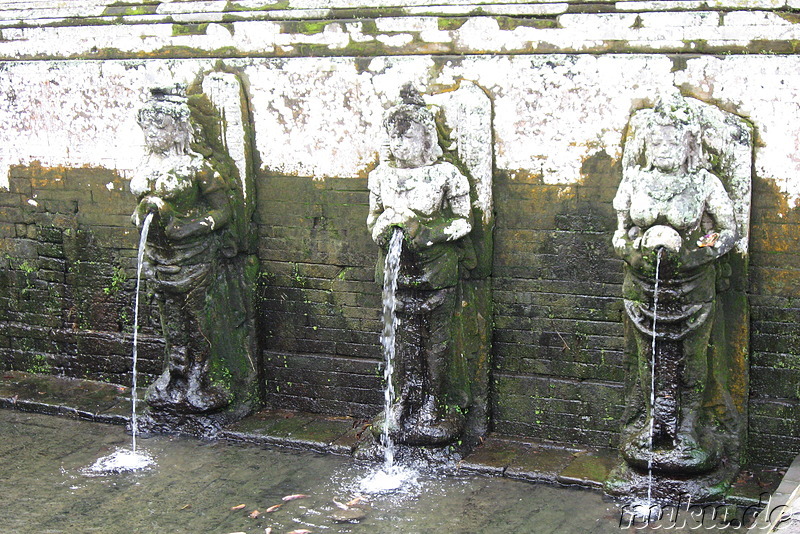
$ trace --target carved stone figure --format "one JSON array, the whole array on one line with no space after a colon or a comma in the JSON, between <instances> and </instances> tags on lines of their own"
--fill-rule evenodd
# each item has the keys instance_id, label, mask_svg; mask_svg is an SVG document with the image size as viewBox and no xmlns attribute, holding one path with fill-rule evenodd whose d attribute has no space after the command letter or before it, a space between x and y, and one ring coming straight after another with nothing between
<instances>
[{"instance_id":1,"label":"carved stone figure","mask_svg":"<svg viewBox=\"0 0 800 534\"><path fill-rule=\"evenodd\" d=\"M619 223L612 240L616 252L625 262L623 296L636 358L635 389L629 393L627 418L621 439L620 452L627 465L642 473L650 471L660 476L677 478L708 473L716 469L725 457L735 453L737 436L741 431L741 411L733 404L730 390L733 383L728 374L738 367L727 360L733 357L725 349L717 292L729 283L730 267L726 257L740 238L736 203L704 151L703 122L703 107L679 96L660 100L652 110L644 110L638 118L626 146L624 175L613 203ZM749 130L741 129L741 141L749 141Z\"/></svg>"},{"instance_id":2,"label":"carved stone figure","mask_svg":"<svg viewBox=\"0 0 800 534\"><path fill-rule=\"evenodd\" d=\"M139 201L132 218L139 228L148 214L154 214L145 252L148 280L157 297L166 349L165 371L149 389L146 399L151 408L151 426L184 427L190 419L196 427L187 430L203 433L210 433L223 416L207 418L186 416L211 414L240 409L253 401L243 402L241 388L254 384L255 368L250 344L252 313L244 272L247 259L242 253L246 243L246 226L239 172L221 143L219 115L204 93L186 96L186 86L176 85L152 89L150 98L138 114L138 121L144 133L147 153L131 182L131 190Z\"/></svg>"},{"instance_id":3,"label":"carved stone figure","mask_svg":"<svg viewBox=\"0 0 800 534\"><path fill-rule=\"evenodd\" d=\"M384 161L369 174L370 208L367 225L374 241L384 249L394 228L403 229L404 241L400 259L396 312L399 323L395 369L397 398L389 418L396 426L390 431L397 442L415 445L437 445L452 442L462 434L471 399L463 387L464 354L456 354L456 309L469 304L463 298L461 282L476 265L475 251L471 241L465 238L473 230L473 221L469 179L456 165L442 159L435 118L415 89L408 84L401 91L401 103L387 111L383 124L389 139ZM383 259L378 262L378 279L382 280Z\"/></svg>"}]
</instances>

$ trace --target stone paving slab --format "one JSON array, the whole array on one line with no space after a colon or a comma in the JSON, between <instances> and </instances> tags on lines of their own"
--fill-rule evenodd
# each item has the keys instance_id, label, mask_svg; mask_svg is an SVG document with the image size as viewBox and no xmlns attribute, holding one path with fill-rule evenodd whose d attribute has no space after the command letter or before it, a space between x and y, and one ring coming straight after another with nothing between
<instances>
[{"instance_id":1,"label":"stone paving slab","mask_svg":"<svg viewBox=\"0 0 800 534\"><path fill-rule=\"evenodd\" d=\"M7 371L2 373L0 380L0 407L57 415L66 415L88 420L117 424L126 424L130 415L130 388L101 382L39 375L14 371Z\"/></svg>"},{"instance_id":2,"label":"stone paving slab","mask_svg":"<svg viewBox=\"0 0 800 534\"><path fill-rule=\"evenodd\" d=\"M221 432L219 437L237 441L297 447L331 453L350 454L351 448L346 444L345 436L352 431L357 421L348 417L338 417L301 413L282 410L265 410L254 414L232 425Z\"/></svg>"},{"instance_id":3,"label":"stone paving slab","mask_svg":"<svg viewBox=\"0 0 800 534\"><path fill-rule=\"evenodd\" d=\"M458 464L461 471L516 479L600 488L611 470L619 461L616 451L602 448L588 449L571 448L513 436L491 434ZM130 416L130 388L108 383L8 371L0 373L0 408L15 409L115 424L127 424ZM280 410L262 410L228 427L219 434L219 438L234 441L313 450L318 452L351 455L365 439L371 439L369 425L358 419ZM786 473L776 470L743 470L732 489L728 502L741 505L765 504L774 490L773 504L800 503L800 459Z\"/></svg>"}]
</instances>

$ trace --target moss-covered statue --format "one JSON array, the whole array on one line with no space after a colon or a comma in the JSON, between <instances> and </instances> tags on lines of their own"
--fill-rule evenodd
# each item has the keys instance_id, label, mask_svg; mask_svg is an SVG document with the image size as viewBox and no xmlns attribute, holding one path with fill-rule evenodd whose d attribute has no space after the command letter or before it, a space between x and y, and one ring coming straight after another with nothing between
<instances>
[{"instance_id":1,"label":"moss-covered statue","mask_svg":"<svg viewBox=\"0 0 800 534\"><path fill-rule=\"evenodd\" d=\"M420 94L408 84L401 91L402 102L387 111L383 123L388 139L384 160L369 174L370 208L367 225L373 239L384 251L394 229L399 227L404 234L396 295L397 333L394 384L398 396L388 415L391 425L390 433L396 442L412 445L441 445L456 441L464 431L467 414L473 405L474 395L469 382L477 364L468 361L463 337L458 333L465 316L479 308L472 298L465 296L463 281L476 266L475 248L469 236L474 228L470 181L464 171L444 158L439 142L434 114L426 107ZM382 279L383 258L378 261L378 280ZM485 372L488 358L484 358L479 373ZM486 382L483 378L473 378L478 382Z\"/></svg>"},{"instance_id":2,"label":"moss-covered statue","mask_svg":"<svg viewBox=\"0 0 800 534\"><path fill-rule=\"evenodd\" d=\"M746 308L721 310L717 291L728 287L731 269L727 256L738 243L740 235L735 198L743 192L727 190L738 188L734 180L724 177L726 162L734 147L723 145L715 155L704 144L711 114L701 103L677 96L660 100L653 109L642 110L633 121L625 149L624 175L613 204L618 216L618 227L613 237L614 250L626 262L623 295L635 368L633 390L628 393L628 412L619 450L628 467L642 474L652 472L662 485L671 480L708 474L735 459L742 427L742 410L730 394L744 378L735 374L743 372L742 356L734 340L726 340L724 311L737 322L735 314L746 315ZM694 493L696 499L711 490L677 483L662 493ZM742 122L732 136L739 144L749 142L749 131ZM722 131L735 124L723 118L718 126Z\"/></svg>"},{"instance_id":3,"label":"moss-covered statue","mask_svg":"<svg viewBox=\"0 0 800 534\"><path fill-rule=\"evenodd\" d=\"M184 430L196 433L211 433L226 420L237 417L253 407L252 389L255 377L252 343L252 307L247 283L245 246L248 224L245 218L239 172L223 146L218 113L205 94L186 95L185 85L152 88L150 98L138 114L138 121L144 133L147 153L131 182L131 191L138 197L138 205L131 219L140 229L148 213L154 214L145 251L146 267L150 284L157 297L166 349L164 372L149 389L146 399L150 407L148 426L157 429Z\"/></svg>"}]
</instances>

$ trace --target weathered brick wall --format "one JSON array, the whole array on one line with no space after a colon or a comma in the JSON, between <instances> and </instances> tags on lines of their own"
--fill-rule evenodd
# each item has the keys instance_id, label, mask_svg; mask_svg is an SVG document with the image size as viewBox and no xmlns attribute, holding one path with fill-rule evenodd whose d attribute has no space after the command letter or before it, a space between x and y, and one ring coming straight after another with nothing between
<instances>
[{"instance_id":1,"label":"weathered brick wall","mask_svg":"<svg viewBox=\"0 0 800 534\"><path fill-rule=\"evenodd\" d=\"M800 452L800 248L800 206L788 206L784 196L769 182L756 177L754 184L751 231L750 286L751 325L750 360L750 414L748 455L751 462L775 466L787 466Z\"/></svg>"},{"instance_id":2,"label":"weathered brick wall","mask_svg":"<svg viewBox=\"0 0 800 534\"><path fill-rule=\"evenodd\" d=\"M123 179L106 169L80 169L48 168L32 165L12 168L9 191L0 191L0 368L96 379L125 384L130 383L133 312L133 291L136 268L137 233L128 219L134 203ZM149 307L142 306L141 370L145 383L159 371L163 344L155 337Z\"/></svg>"},{"instance_id":3,"label":"weathered brick wall","mask_svg":"<svg viewBox=\"0 0 800 534\"><path fill-rule=\"evenodd\" d=\"M494 344L494 429L499 432L532 436L559 441L607 446L615 443L623 402L623 345L621 289L622 265L615 257L610 241L616 221L611 205L620 174L620 166L603 153L586 160L583 166L584 182L569 186L544 185L538 176L498 175L495 182L496 213L494 280L495 319Z\"/></svg>"},{"instance_id":4,"label":"weathered brick wall","mask_svg":"<svg viewBox=\"0 0 800 534\"><path fill-rule=\"evenodd\" d=\"M258 181L258 201L259 255L262 261L261 326L268 404L277 407L369 417L379 412L382 400L381 377L378 365L382 358L380 343L380 286L374 282L374 268L377 251L366 230L368 195L365 178L339 178L314 181L306 177L284 176L262 176Z\"/></svg>"}]
</instances>

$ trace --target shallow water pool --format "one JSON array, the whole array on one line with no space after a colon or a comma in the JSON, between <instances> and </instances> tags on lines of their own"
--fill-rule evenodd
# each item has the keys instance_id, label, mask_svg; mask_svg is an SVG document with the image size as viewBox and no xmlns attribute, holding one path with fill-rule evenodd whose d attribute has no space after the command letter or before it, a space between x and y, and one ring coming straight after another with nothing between
<instances>
[{"instance_id":1,"label":"shallow water pool","mask_svg":"<svg viewBox=\"0 0 800 534\"><path fill-rule=\"evenodd\" d=\"M362 495L359 484L374 468L348 458L170 436L158 436L140 440L139 445L155 458L156 467L137 473L91 476L86 469L98 459L130 444L130 438L121 427L0 409L0 533L263 533L283 534L295 530L316 533L457 533L615 533L638 530L634 527L620 529L621 506L604 498L599 492L479 476L449 477L423 476L405 492L388 495ZM350 512L365 516L357 523L337 523L333 516L354 499ZM293 493L308 496L285 502L282 498ZM266 510L278 504L282 505L269 514Z\"/></svg>"}]
</instances>

